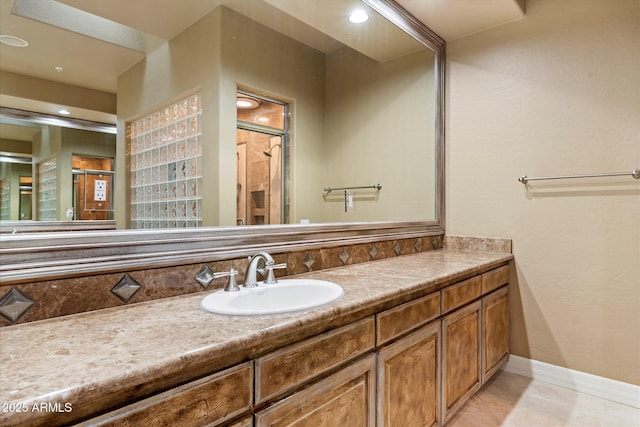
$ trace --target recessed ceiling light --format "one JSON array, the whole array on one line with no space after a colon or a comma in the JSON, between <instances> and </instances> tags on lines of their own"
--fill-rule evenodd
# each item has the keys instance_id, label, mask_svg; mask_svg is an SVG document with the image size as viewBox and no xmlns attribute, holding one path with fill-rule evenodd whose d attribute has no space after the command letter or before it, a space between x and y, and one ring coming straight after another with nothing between
<instances>
[{"instance_id":1,"label":"recessed ceiling light","mask_svg":"<svg viewBox=\"0 0 640 427\"><path fill-rule=\"evenodd\" d=\"M71 114L68 110L64 109L60 109L62 110L58 110L58 113L64 115L69 115Z\"/></svg>"},{"instance_id":2,"label":"recessed ceiling light","mask_svg":"<svg viewBox=\"0 0 640 427\"><path fill-rule=\"evenodd\" d=\"M238 96L237 99L237 108L244 109L250 109L255 108L259 106L259 101L256 99L248 97L242 96Z\"/></svg>"},{"instance_id":3,"label":"recessed ceiling light","mask_svg":"<svg viewBox=\"0 0 640 427\"><path fill-rule=\"evenodd\" d=\"M64 70L63 67L59 66L54 67L55 70L60 73L61 72Z\"/></svg>"},{"instance_id":4,"label":"recessed ceiling light","mask_svg":"<svg viewBox=\"0 0 640 427\"><path fill-rule=\"evenodd\" d=\"M349 21L353 23L362 23L366 22L369 18L368 14L365 10L361 9L354 9L349 16Z\"/></svg>"},{"instance_id":5,"label":"recessed ceiling light","mask_svg":"<svg viewBox=\"0 0 640 427\"><path fill-rule=\"evenodd\" d=\"M20 38L14 36L8 35L0 35L0 42L1 42L7 45L15 47L24 47L28 46L28 42Z\"/></svg>"}]
</instances>

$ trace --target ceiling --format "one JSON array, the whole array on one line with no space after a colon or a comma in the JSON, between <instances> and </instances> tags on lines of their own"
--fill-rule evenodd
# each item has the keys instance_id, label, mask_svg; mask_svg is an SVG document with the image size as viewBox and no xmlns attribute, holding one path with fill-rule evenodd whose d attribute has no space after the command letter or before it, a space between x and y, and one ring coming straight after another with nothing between
<instances>
[{"instance_id":1,"label":"ceiling","mask_svg":"<svg viewBox=\"0 0 640 427\"><path fill-rule=\"evenodd\" d=\"M220 5L233 9L284 33L295 32L297 39L321 51L328 52L343 44L351 45L358 42L344 37L337 22L336 6L344 7L359 4L359 0L233 0L119 0L99 1L73 0L0 0L0 32L27 40L30 46L22 48L0 44L0 70L51 81L112 93L117 90L117 77L144 58L146 54L177 35ZM447 41L453 40L524 17L524 0L396 0L404 7ZM394 37L392 33L377 33L366 37L378 36L379 40L366 46L351 46L379 60L383 60L390 52L372 50L389 44L384 40ZM28 100L2 94L0 98L2 106L16 108L41 108ZM78 112L80 118L89 118L84 112ZM278 9L286 11L284 18Z\"/></svg>"}]
</instances>

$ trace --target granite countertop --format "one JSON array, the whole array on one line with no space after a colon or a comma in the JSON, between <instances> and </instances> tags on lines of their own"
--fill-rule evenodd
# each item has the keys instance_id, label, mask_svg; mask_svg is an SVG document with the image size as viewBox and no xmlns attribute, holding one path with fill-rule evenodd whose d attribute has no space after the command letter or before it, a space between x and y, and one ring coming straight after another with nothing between
<instances>
[{"instance_id":1,"label":"granite countertop","mask_svg":"<svg viewBox=\"0 0 640 427\"><path fill-rule=\"evenodd\" d=\"M200 293L0 328L0 424L7 425L48 423L52 419L77 420L135 398L139 398L250 359L287 344L351 322L434 291L454 282L486 271L513 259L510 253L484 252L447 249L420 253L304 274L299 276L333 281L343 287L345 293L336 303L301 312L261 316L228 316L212 314L200 308L200 302L207 293ZM44 411L36 411L43 402L47 404Z\"/></svg>"}]
</instances>

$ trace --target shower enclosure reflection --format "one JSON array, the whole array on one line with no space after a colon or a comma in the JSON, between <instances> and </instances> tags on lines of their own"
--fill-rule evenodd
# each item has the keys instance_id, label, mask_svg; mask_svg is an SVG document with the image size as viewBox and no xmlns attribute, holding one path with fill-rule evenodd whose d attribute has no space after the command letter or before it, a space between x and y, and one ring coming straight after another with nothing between
<instances>
[{"instance_id":1,"label":"shower enclosure reflection","mask_svg":"<svg viewBox=\"0 0 640 427\"><path fill-rule=\"evenodd\" d=\"M237 165L237 224L243 225L281 224L287 222L287 210L283 205L283 162L288 132L288 104L243 92L237 92L237 135L236 139Z\"/></svg>"}]
</instances>

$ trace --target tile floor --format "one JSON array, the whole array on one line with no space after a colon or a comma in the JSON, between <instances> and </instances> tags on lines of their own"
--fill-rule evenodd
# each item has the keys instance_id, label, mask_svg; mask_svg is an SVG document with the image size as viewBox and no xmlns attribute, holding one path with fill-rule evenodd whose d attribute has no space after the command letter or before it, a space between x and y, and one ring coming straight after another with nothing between
<instances>
[{"instance_id":1,"label":"tile floor","mask_svg":"<svg viewBox=\"0 0 640 427\"><path fill-rule=\"evenodd\" d=\"M455 415L446 427L588 427L594 426L613 427L640 427L640 409L624 405L536 380L503 371L490 382Z\"/></svg>"}]
</instances>

